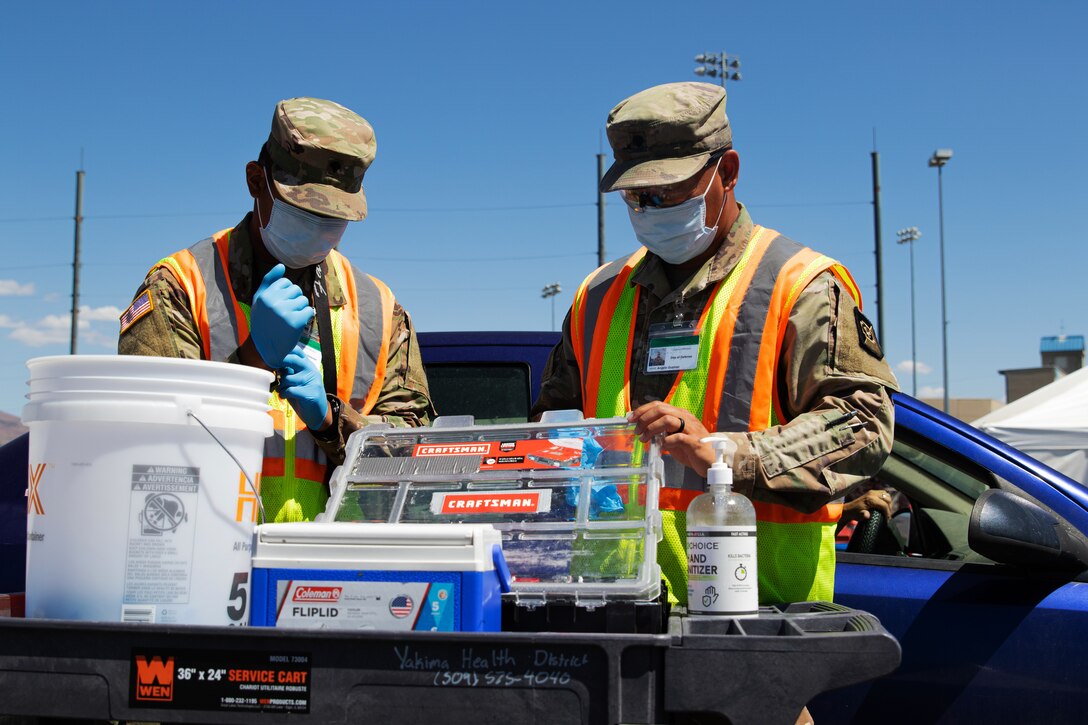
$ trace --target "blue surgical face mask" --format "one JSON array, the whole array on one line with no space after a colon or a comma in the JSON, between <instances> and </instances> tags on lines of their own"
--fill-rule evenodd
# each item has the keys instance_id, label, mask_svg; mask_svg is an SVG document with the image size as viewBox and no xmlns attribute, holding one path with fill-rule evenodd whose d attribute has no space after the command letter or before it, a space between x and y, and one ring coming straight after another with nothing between
<instances>
[{"instance_id":1,"label":"blue surgical face mask","mask_svg":"<svg viewBox=\"0 0 1088 725\"><path fill-rule=\"evenodd\" d=\"M260 229L262 239L267 250L272 256L288 268L299 269L320 263L331 251L337 247L348 224L347 220L321 217L286 203L272 195L273 203L268 223ZM264 179L268 187L267 172Z\"/></svg>"},{"instance_id":2,"label":"blue surgical face mask","mask_svg":"<svg viewBox=\"0 0 1088 725\"><path fill-rule=\"evenodd\" d=\"M701 195L671 207L627 207L634 232L638 241L667 263L678 264L691 260L705 251L717 236L718 225L726 203L724 199L714 227L706 228L706 196L710 185Z\"/></svg>"}]
</instances>

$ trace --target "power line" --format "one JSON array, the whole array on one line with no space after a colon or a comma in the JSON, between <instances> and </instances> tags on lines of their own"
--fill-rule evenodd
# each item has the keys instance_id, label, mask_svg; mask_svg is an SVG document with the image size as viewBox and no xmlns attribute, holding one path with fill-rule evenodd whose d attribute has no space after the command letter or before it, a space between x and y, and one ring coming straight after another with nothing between
<instances>
[{"instance_id":1,"label":"power line","mask_svg":"<svg viewBox=\"0 0 1088 725\"><path fill-rule=\"evenodd\" d=\"M808 207L856 206L862 205L867 206L871 205L872 201L853 201L831 202L793 203L777 203L767 204L749 201L744 203L749 206L764 208L785 208Z\"/></svg>"},{"instance_id":2,"label":"power line","mask_svg":"<svg viewBox=\"0 0 1088 725\"><path fill-rule=\"evenodd\" d=\"M377 207L374 211L402 213L410 212L433 213L480 212L542 210L596 206L595 202L589 203L560 204L538 205L502 206L478 207L443 207L427 208L405 207Z\"/></svg>"},{"instance_id":3,"label":"power line","mask_svg":"<svg viewBox=\"0 0 1088 725\"><path fill-rule=\"evenodd\" d=\"M4 266L0 267L0 271L7 271L22 270L47 268L66 267L70 267L72 263L53 263L49 264L24 265L16 266Z\"/></svg>"},{"instance_id":4,"label":"power line","mask_svg":"<svg viewBox=\"0 0 1088 725\"><path fill-rule=\"evenodd\" d=\"M574 253L550 255L539 255L508 257L491 256L479 257L460 257L442 258L428 257L425 261L415 257L385 257L365 256L366 261L399 262L406 262L419 263L423 261L448 263L453 262L471 262L475 263L497 261L512 261L533 260L567 258L588 256L596 252Z\"/></svg>"},{"instance_id":5,"label":"power line","mask_svg":"<svg viewBox=\"0 0 1088 725\"><path fill-rule=\"evenodd\" d=\"M87 215L82 216L84 220L121 219L158 218L202 217L236 215L237 211L232 212L204 212L182 213L163 213L129 214ZM51 222L56 221L72 221L72 216L49 216L42 217L0 218L0 223Z\"/></svg>"},{"instance_id":6,"label":"power line","mask_svg":"<svg viewBox=\"0 0 1088 725\"><path fill-rule=\"evenodd\" d=\"M529 205L495 206L477 207L432 207L428 208L412 207L371 207L371 212L407 213L411 212L426 213L444 213L510 211L545 210L596 206L594 202L588 203ZM183 218L236 215L238 210L230 212L148 213L132 213L84 215L84 220L152 219L161 218ZM44 216L42 217L24 217L0 218L0 223L18 223L70 221L72 216Z\"/></svg>"},{"instance_id":7,"label":"power line","mask_svg":"<svg viewBox=\"0 0 1088 725\"><path fill-rule=\"evenodd\" d=\"M445 213L492 212L546 210L593 207L597 206L596 201L585 203L496 206L466 207L371 207L371 212L408 213ZM137 213L85 215L84 220L156 219L165 218L187 218L236 215L236 211L175 213ZM767 208L849 206L870 205L870 201L834 201L829 202L779 203L767 203L749 202L750 206ZM42 217L22 217L0 218L0 223L28 223L70 221L72 216L44 216ZM623 206L623 202L608 202L605 206L616 207Z\"/></svg>"}]
</instances>

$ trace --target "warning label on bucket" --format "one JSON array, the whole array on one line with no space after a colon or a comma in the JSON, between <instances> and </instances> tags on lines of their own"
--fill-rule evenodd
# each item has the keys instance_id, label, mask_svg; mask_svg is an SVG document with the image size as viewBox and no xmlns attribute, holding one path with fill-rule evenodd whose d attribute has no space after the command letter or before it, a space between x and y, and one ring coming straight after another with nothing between
<instances>
[{"instance_id":1,"label":"warning label on bucket","mask_svg":"<svg viewBox=\"0 0 1088 725\"><path fill-rule=\"evenodd\" d=\"M129 706L164 709L309 713L311 698L310 673L310 655L305 653L277 653L238 651L153 650L140 648L132 651Z\"/></svg>"},{"instance_id":2,"label":"warning label on bucket","mask_svg":"<svg viewBox=\"0 0 1088 725\"><path fill-rule=\"evenodd\" d=\"M194 544L195 519L199 498L200 468L185 466L132 465L128 544L126 558L124 603L129 604L151 603L164 604L188 604Z\"/></svg>"}]
</instances>

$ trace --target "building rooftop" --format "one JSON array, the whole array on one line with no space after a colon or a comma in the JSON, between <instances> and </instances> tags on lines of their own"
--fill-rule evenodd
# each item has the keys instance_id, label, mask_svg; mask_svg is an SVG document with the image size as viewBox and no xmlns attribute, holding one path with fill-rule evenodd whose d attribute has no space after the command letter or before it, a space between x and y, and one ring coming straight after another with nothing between
<instances>
[{"instance_id":1,"label":"building rooftop","mask_svg":"<svg viewBox=\"0 0 1088 725\"><path fill-rule=\"evenodd\" d=\"M1044 353L1053 352L1083 352L1085 349L1085 337L1082 335L1062 335L1058 336L1050 336L1041 338L1040 352Z\"/></svg>"}]
</instances>

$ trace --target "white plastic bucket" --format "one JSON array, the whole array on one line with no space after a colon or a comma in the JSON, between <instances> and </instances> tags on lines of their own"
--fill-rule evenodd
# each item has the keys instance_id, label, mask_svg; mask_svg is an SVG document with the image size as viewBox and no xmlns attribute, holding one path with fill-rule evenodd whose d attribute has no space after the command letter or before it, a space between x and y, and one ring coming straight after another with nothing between
<instances>
[{"instance_id":1,"label":"white plastic bucket","mask_svg":"<svg viewBox=\"0 0 1088 725\"><path fill-rule=\"evenodd\" d=\"M219 625L248 625L250 562L253 530L258 518L257 499L241 471L258 487L265 439L274 429L268 406L271 373L243 365L141 356L82 355L34 358L27 363L32 378L22 420L30 428L28 486L26 617Z\"/></svg>"}]
</instances>

